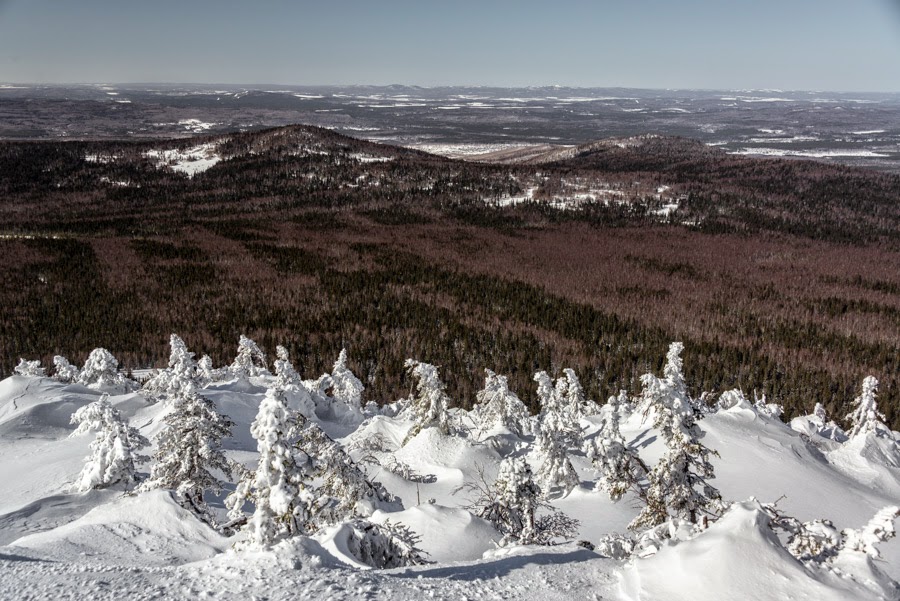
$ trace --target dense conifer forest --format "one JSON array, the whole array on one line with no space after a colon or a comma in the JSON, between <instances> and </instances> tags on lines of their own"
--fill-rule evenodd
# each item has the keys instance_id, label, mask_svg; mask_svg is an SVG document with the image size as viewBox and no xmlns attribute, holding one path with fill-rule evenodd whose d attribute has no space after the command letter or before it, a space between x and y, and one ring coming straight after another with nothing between
<instances>
[{"instance_id":1,"label":"dense conifer forest","mask_svg":"<svg viewBox=\"0 0 900 601\"><path fill-rule=\"evenodd\" d=\"M638 387L637 376L658 369L670 341L682 340L692 394L738 387L784 404L788 415L807 414L820 401L832 415L844 416L862 378L871 373L879 378L881 405L893 427L900 427L900 176L804 161L738 158L683 139L650 137L597 143L576 149L569 156L516 165L466 163L343 137L326 130L298 126L221 137L149 142L8 142L0 144L0 279L0 378L10 374L19 357L45 361L60 353L79 363L96 345L108 348L130 369L164 365L171 331L219 364L229 359L240 334L251 336L270 354L283 343L303 373L321 373L346 346L353 370L366 382L366 401L391 402L409 388L403 360L413 356L441 367L453 402L471 408L486 366L509 376L509 387L534 408L533 373L573 367L594 400ZM203 144L221 161L190 177L157 159L159 149L187 151Z\"/></svg>"}]
</instances>

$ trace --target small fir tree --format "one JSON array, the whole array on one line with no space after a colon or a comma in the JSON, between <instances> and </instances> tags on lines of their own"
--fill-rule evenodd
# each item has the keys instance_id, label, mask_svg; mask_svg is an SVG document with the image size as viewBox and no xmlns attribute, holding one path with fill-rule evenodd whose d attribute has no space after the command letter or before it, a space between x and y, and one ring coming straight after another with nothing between
<instances>
[{"instance_id":1,"label":"small fir tree","mask_svg":"<svg viewBox=\"0 0 900 601\"><path fill-rule=\"evenodd\" d=\"M695 420L696 407L687 396L680 357L682 343L673 343L670 347L663 380L646 373L642 378L642 397L646 412L653 412L655 419L654 425L659 432L666 446L666 452L648 475L648 485L644 493L645 507L629 526L633 529L652 528L665 522L671 517L687 520L694 524L705 522L707 517L717 515L721 507L721 495L708 481L716 477L708 456L718 454L699 442L703 434Z\"/></svg>"},{"instance_id":2,"label":"small fir tree","mask_svg":"<svg viewBox=\"0 0 900 601\"><path fill-rule=\"evenodd\" d=\"M331 395L334 399L343 403L353 411L357 413L362 413L362 396L364 389L362 382L354 375L347 365L348 358L346 349L342 349L333 367L331 375L332 383Z\"/></svg>"},{"instance_id":3,"label":"small fir tree","mask_svg":"<svg viewBox=\"0 0 900 601\"><path fill-rule=\"evenodd\" d=\"M884 424L885 415L878 410L876 397L877 397L878 380L874 376L869 376L864 379L862 386L862 394L853 400L854 410L846 416L852 426L849 435L850 439L873 432L877 436L883 436L893 439L890 429Z\"/></svg>"},{"instance_id":4,"label":"small fir tree","mask_svg":"<svg viewBox=\"0 0 900 601\"><path fill-rule=\"evenodd\" d=\"M601 486L609 495L611 500L616 501L622 498L627 491L632 490L640 494L640 482L649 471L647 467L634 450L628 447L621 433L619 423L623 402L628 402L623 390L619 397L611 396L608 401L609 410L601 428L595 455L592 459L601 476Z\"/></svg>"},{"instance_id":5,"label":"small fir tree","mask_svg":"<svg viewBox=\"0 0 900 601\"><path fill-rule=\"evenodd\" d=\"M18 375L28 377L46 377L46 372L39 360L28 361L21 357L19 363L14 369L14 372Z\"/></svg>"},{"instance_id":6,"label":"small fir tree","mask_svg":"<svg viewBox=\"0 0 900 601\"><path fill-rule=\"evenodd\" d=\"M155 397L167 400L178 394L184 382L190 382L199 387L200 381L197 364L194 360L194 353L190 352L181 338L175 334L170 335L170 355L168 367L160 371L145 383L144 390Z\"/></svg>"},{"instance_id":7,"label":"small fir tree","mask_svg":"<svg viewBox=\"0 0 900 601\"><path fill-rule=\"evenodd\" d=\"M245 379L265 374L267 368L265 356L257 344L252 340L241 334L239 341L237 354L229 369L232 378Z\"/></svg>"},{"instance_id":8,"label":"small fir tree","mask_svg":"<svg viewBox=\"0 0 900 601\"><path fill-rule=\"evenodd\" d=\"M415 395L410 399L407 411L411 416L414 423L403 443L405 444L423 430L432 427L437 428L441 434L448 435L452 433L452 428L448 411L450 400L446 392L446 386L441 380L436 366L411 359L407 359L405 365L410 375L415 381Z\"/></svg>"},{"instance_id":9,"label":"small fir tree","mask_svg":"<svg viewBox=\"0 0 900 601\"><path fill-rule=\"evenodd\" d=\"M514 392L509 390L507 377L499 375L486 368L484 388L475 395L478 403L473 411L473 415L479 435L488 432L498 427L502 427L520 436L524 436L531 433L531 418L525 405Z\"/></svg>"},{"instance_id":10,"label":"small fir tree","mask_svg":"<svg viewBox=\"0 0 900 601\"><path fill-rule=\"evenodd\" d=\"M259 547L268 547L286 538L309 533L314 529L310 523L315 511L316 498L312 484L314 475L313 459L307 454L297 450L296 445L300 430L306 422L304 417L288 408L284 391L276 384L268 389L251 428L260 455L256 470L246 475L226 501L231 519L239 521L243 515L242 508L245 500L251 501L256 509L246 526L250 542Z\"/></svg>"},{"instance_id":11,"label":"small fir tree","mask_svg":"<svg viewBox=\"0 0 900 601\"><path fill-rule=\"evenodd\" d=\"M84 366L79 374L77 382L90 388L107 391L123 392L130 392L138 389L138 384L126 378L118 372L118 362L110 352L103 348L96 348L89 355Z\"/></svg>"},{"instance_id":12,"label":"small fir tree","mask_svg":"<svg viewBox=\"0 0 900 601\"><path fill-rule=\"evenodd\" d=\"M496 480L490 485L486 483L482 472L480 472L481 481L461 487L476 492L477 497L472 507L481 517L489 521L503 536L499 544L503 546L510 544L533 544L550 545L560 538L571 538L577 532L578 522L541 501L542 493L540 488L534 481L531 466L522 458L506 458L501 464ZM545 515L538 517L539 509L550 510Z\"/></svg>"},{"instance_id":13,"label":"small fir tree","mask_svg":"<svg viewBox=\"0 0 900 601\"><path fill-rule=\"evenodd\" d=\"M165 427L156 437L158 447L148 481L142 487L145 491L158 488L174 490L183 506L187 508L209 523L214 524L204 497L205 490L211 490L217 494L221 492L222 484L213 472L217 470L230 477L233 470L222 449L222 440L230 435L234 422L229 418L219 413L212 401L200 395L192 381L183 380L178 391L170 396L170 410L165 416Z\"/></svg>"},{"instance_id":14,"label":"small fir tree","mask_svg":"<svg viewBox=\"0 0 900 601\"><path fill-rule=\"evenodd\" d=\"M79 369L68 361L64 356L56 355L53 360L55 371L53 378L58 381L66 384L70 384L76 382L79 376Z\"/></svg>"},{"instance_id":15,"label":"small fir tree","mask_svg":"<svg viewBox=\"0 0 900 601\"><path fill-rule=\"evenodd\" d=\"M71 416L71 423L77 424L77 428L70 436L77 436L92 431L96 432L95 439L90 443L91 455L85 459L85 465L74 486L75 491L83 492L93 489L105 488L120 483L128 487L137 481L136 463L145 462L148 458L138 454L140 450L149 445L149 441L136 429L130 426L117 409L110 404L108 395L104 394L99 400L82 407Z\"/></svg>"},{"instance_id":16,"label":"small fir tree","mask_svg":"<svg viewBox=\"0 0 900 601\"><path fill-rule=\"evenodd\" d=\"M274 363L275 375L275 386L284 392L289 407L295 408L302 413L306 418L314 417L316 405L309 392L304 385L290 360L289 352L284 346L278 345L276 349L276 359Z\"/></svg>"}]
</instances>

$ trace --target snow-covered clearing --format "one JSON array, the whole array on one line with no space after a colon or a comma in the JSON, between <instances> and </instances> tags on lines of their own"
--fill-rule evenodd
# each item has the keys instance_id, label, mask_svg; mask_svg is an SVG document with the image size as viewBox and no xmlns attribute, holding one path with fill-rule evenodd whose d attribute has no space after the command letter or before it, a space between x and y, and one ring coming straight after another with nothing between
<instances>
[{"instance_id":1,"label":"snow-covered clearing","mask_svg":"<svg viewBox=\"0 0 900 601\"><path fill-rule=\"evenodd\" d=\"M222 160L221 156L217 154L215 144L208 143L196 146L183 150L174 149L170 150L152 150L145 153L147 157L158 161L161 165L191 177L212 167Z\"/></svg>"},{"instance_id":2,"label":"snow-covered clearing","mask_svg":"<svg viewBox=\"0 0 900 601\"><path fill-rule=\"evenodd\" d=\"M749 147L734 151L728 153L730 154L760 156L777 156L796 157L819 158L853 157L870 158L888 157L890 155L870 150L857 150L853 149L833 150L796 150L764 147L752 148ZM785 140L786 143L791 140Z\"/></svg>"},{"instance_id":3,"label":"snow-covered clearing","mask_svg":"<svg viewBox=\"0 0 900 601\"><path fill-rule=\"evenodd\" d=\"M876 429L849 437L817 414L782 423L773 408L733 393L696 420L701 443L718 454L710 457L716 476L709 481L730 504L706 530L693 531L687 522L671 522L671 530L627 559L618 559L603 542L609 534L624 534L644 505L632 490L613 502L590 455L610 445L611 428L619 428L625 445L651 467L672 451L664 433L654 427L655 409L637 397L603 405L578 400L578 386L560 376L546 401L544 418L528 417L504 381L489 374L477 410L445 409L446 401L427 364L409 363L424 371L414 395L384 407L359 406L361 383L346 370L343 354L331 374L279 389L295 372L285 370L286 352L276 363L277 377L258 365L264 358L253 343L242 338L243 352L231 367L214 370L208 362L195 369L208 381L198 392L235 424L223 444L225 455L252 471L257 469L260 407L273 405L273 390L287 390L285 406L322 430L395 499L368 509L371 524L400 523L413 530L430 564L370 570L352 548L350 522L331 523L309 536L292 536L268 547L247 546L248 530L220 533L185 508L173 490L129 491L118 485L82 493L72 491L94 435L72 435L71 414L110 393L109 404L147 439L157 440L174 408L164 395L179 394L177 372L152 375L142 391L110 372L88 385L65 383L37 375L17 375L0 382L0 599L91 599L493 599L808 600L897 599L900 591L891 578L900 578L900 543L880 542L881 558L845 547L827 562L797 559L788 549L786 532L775 529L771 503L777 501L777 512L804 522L821 518L832 520L835 531L862 528L880 509L900 504L900 454L892 432ZM477 493L465 484L492 483L512 460L526 460L543 479L552 411L562 411L573 420L577 445L563 450L576 474L570 492L556 490L538 516L555 509L579 521L573 534L551 546L503 544L495 523L476 514ZM230 479L222 493L205 496L219 524L227 521L222 499L236 487ZM561 406L565 389L574 404ZM668 368L663 383L678 380ZM21 374L40 367L23 365Z\"/></svg>"}]
</instances>

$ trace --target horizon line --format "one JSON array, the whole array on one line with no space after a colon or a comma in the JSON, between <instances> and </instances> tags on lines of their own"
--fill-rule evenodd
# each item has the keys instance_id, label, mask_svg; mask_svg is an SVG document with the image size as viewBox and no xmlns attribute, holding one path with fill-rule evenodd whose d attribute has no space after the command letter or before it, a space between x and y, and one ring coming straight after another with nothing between
<instances>
[{"instance_id":1,"label":"horizon line","mask_svg":"<svg viewBox=\"0 0 900 601\"><path fill-rule=\"evenodd\" d=\"M900 88L893 90L856 90L755 87L651 87L612 85L572 85L550 84L509 85L487 84L436 84L432 85L393 83L359 83L355 84L337 83L300 84L288 83L264 83L186 82L144 81L118 82L112 81L46 82L0 81L0 90L14 87L23 88L44 86L50 87L97 86L169 86L238 87L255 91L266 91L259 88L281 86L297 88L352 88L356 87L377 88L418 88L422 89L463 88L502 89L544 89L613 90L673 91L720 92L748 92L815 93L850 94L875 94L896 95L900 94Z\"/></svg>"}]
</instances>

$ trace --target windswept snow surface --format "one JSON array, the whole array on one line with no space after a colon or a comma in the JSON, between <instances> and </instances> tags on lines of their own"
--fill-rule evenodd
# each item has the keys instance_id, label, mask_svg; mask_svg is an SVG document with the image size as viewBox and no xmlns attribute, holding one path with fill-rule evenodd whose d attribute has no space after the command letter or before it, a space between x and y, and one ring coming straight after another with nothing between
<instances>
[{"instance_id":1,"label":"windswept snow surface","mask_svg":"<svg viewBox=\"0 0 900 601\"><path fill-rule=\"evenodd\" d=\"M478 438L466 432L467 414L454 410L454 420L464 434L446 436L428 427L404 444L413 422L402 414L371 415L358 427L348 423L321 422L365 468L369 475L403 500L404 510L374 512L371 521L402 523L416 533L431 565L378 571L365 568L349 552L343 525L327 527L311 538L301 537L265 551L235 550L233 544L244 536L224 537L182 508L167 490L131 494L119 489L71 493L93 435L71 436L70 414L98 398L102 392L43 378L16 376L0 382L0 599L197 599L504 599L781 600L898 599L900 592L888 578L900 579L900 541L883 542L879 561L855 552L835 563L839 570L804 565L788 553L759 504L778 500L778 510L804 521L828 517L838 529L863 527L880 508L900 503L900 456L892 439L863 436L842 445L823 446L745 404L711 414L699 422L705 445L717 451L715 486L735 505L706 531L689 540L665 543L656 555L623 563L570 542L552 547L496 547L500 536L489 523L470 512L471 494L458 488L481 477L492 482L503 456L521 456L539 468L533 438L497 431ZM631 495L614 504L598 485L596 473L582 452L570 455L582 482L567 496L553 501L554 507L581 521L577 538L597 544L606 534L623 532L639 510L639 501ZM202 391L237 424L225 444L229 457L253 468L257 446L249 432L270 375L241 382L218 382ZM163 427L164 407L137 393L110 397L111 404L149 439ZM624 438L652 466L665 450L649 419L636 412L620 421ZM587 438L597 437L607 408L597 408L597 414L580 421ZM213 511L224 518L222 497L207 496Z\"/></svg>"}]
</instances>

